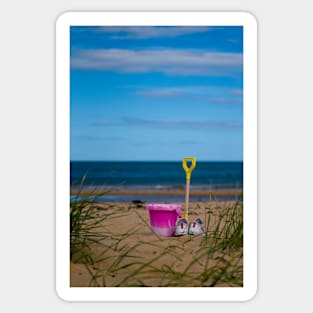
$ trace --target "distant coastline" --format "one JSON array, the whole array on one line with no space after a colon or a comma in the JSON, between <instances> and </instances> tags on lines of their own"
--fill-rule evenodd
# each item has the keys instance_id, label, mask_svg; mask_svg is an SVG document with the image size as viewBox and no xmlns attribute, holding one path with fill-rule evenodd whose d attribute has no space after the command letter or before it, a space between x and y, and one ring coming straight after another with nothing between
<instances>
[{"instance_id":1,"label":"distant coastline","mask_svg":"<svg viewBox=\"0 0 313 313\"><path fill-rule=\"evenodd\" d=\"M96 202L130 202L134 201L145 202L179 202L184 201L185 193L185 189L165 189L161 190L159 189L111 189L95 187L87 187L82 189L76 188L71 188L70 193L71 200L78 200L84 197L90 197ZM213 190L207 189L194 189L190 190L190 202L199 201L208 201L212 200L219 201L234 201L243 199L243 190L239 188L237 189L217 189Z\"/></svg>"},{"instance_id":2,"label":"distant coastline","mask_svg":"<svg viewBox=\"0 0 313 313\"><path fill-rule=\"evenodd\" d=\"M87 195L92 193L94 195L103 195L107 194L114 195L166 195L171 196L184 195L185 193L185 188L177 189L120 189L116 189L102 188L89 186L81 189L79 188L71 188L70 195ZM237 189L190 189L190 195L201 196L205 195L220 196L225 196L242 195L243 193L242 187Z\"/></svg>"}]
</instances>

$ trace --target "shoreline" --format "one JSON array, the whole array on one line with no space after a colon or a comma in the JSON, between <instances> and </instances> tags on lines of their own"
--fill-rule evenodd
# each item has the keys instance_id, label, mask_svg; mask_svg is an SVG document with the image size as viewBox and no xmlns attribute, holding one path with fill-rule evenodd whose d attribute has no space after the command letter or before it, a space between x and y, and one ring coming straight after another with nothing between
<instances>
[{"instance_id":1,"label":"shoreline","mask_svg":"<svg viewBox=\"0 0 313 313\"><path fill-rule=\"evenodd\" d=\"M75 188L70 188L70 196L78 196L76 195L85 196L91 195L94 196L141 196L139 195L146 196L185 196L185 188L165 189L110 189L98 187L88 187L83 189ZM224 196L228 197L235 196L243 196L243 192L242 188L234 189L236 188L222 189L194 189L190 188L190 196L206 196L210 197L219 196Z\"/></svg>"}]
</instances>

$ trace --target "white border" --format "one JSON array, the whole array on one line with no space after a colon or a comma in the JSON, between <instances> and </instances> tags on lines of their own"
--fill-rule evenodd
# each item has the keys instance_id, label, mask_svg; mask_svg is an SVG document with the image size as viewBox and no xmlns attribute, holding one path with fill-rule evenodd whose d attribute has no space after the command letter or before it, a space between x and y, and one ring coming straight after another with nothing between
<instances>
[{"instance_id":1,"label":"white border","mask_svg":"<svg viewBox=\"0 0 313 313\"><path fill-rule=\"evenodd\" d=\"M61 15L56 21L56 287L57 293L63 300L72 301L247 301L254 297L257 291L257 132L257 24L255 19L251 14L243 12L68 12ZM70 119L69 106L70 83L69 79L70 57L69 53L70 49L69 26L106 25L126 26L130 25L145 26L228 26L244 26L244 153L244 287L209 288L205 287L190 288L170 287L140 288L140 293L136 287L102 288L69 288L70 269L69 264L69 235L68 231L69 219L68 211L70 186L69 177L69 123Z\"/></svg>"}]
</instances>

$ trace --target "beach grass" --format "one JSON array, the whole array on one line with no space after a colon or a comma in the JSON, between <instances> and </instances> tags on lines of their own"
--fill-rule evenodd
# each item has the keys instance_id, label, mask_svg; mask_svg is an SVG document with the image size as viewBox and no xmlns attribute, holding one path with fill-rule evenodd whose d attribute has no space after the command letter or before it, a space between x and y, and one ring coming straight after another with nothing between
<instances>
[{"instance_id":1,"label":"beach grass","mask_svg":"<svg viewBox=\"0 0 313 313\"><path fill-rule=\"evenodd\" d=\"M217 201L200 202L190 203L190 218L201 215L205 222L206 231L203 236L162 237L155 234L151 231L147 212L141 205L130 203L98 203L92 191L88 194L78 195L70 202L70 222L71 287L79 286L92 287L177 287L238 287L243 286L243 205L242 201L224 203Z\"/></svg>"}]
</instances>

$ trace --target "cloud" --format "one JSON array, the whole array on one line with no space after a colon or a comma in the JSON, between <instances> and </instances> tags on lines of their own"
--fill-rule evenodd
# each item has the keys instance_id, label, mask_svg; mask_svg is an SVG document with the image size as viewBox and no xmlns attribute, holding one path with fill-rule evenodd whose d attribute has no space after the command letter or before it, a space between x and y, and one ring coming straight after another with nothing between
<instances>
[{"instance_id":1,"label":"cloud","mask_svg":"<svg viewBox=\"0 0 313 313\"><path fill-rule=\"evenodd\" d=\"M118 141L126 139L120 136L104 136L86 135L75 135L74 134L73 139L76 139L86 141Z\"/></svg>"},{"instance_id":2,"label":"cloud","mask_svg":"<svg viewBox=\"0 0 313 313\"><path fill-rule=\"evenodd\" d=\"M195 75L218 76L233 76L242 72L242 54L238 53L213 52L189 50L182 50L178 49L170 50L166 49L162 50L135 50L113 49L102 49L96 50L93 49L89 50L79 50L73 51L71 58L71 69L99 70L114 71L125 73L137 73L158 72L170 75Z\"/></svg>"},{"instance_id":3,"label":"cloud","mask_svg":"<svg viewBox=\"0 0 313 313\"><path fill-rule=\"evenodd\" d=\"M98 121L91 124L91 126L96 126L96 127L100 126L104 127L109 126L116 126L120 125L120 121L112 120L100 120L102 121Z\"/></svg>"},{"instance_id":4,"label":"cloud","mask_svg":"<svg viewBox=\"0 0 313 313\"><path fill-rule=\"evenodd\" d=\"M156 146L154 145L161 146L167 146L182 145L186 145L190 146L191 145L195 145L199 144L199 141L193 140L184 140L180 141L174 140L176 141L171 140L169 141L165 139L166 140L158 141L152 141L150 140L146 142L138 142L130 143L134 146Z\"/></svg>"},{"instance_id":5,"label":"cloud","mask_svg":"<svg viewBox=\"0 0 313 313\"><path fill-rule=\"evenodd\" d=\"M237 43L240 41L237 39L228 39L227 41L233 44Z\"/></svg>"},{"instance_id":6,"label":"cloud","mask_svg":"<svg viewBox=\"0 0 313 313\"><path fill-rule=\"evenodd\" d=\"M231 93L232 96L242 97L243 95L243 90L241 89L231 89L230 93Z\"/></svg>"},{"instance_id":7,"label":"cloud","mask_svg":"<svg viewBox=\"0 0 313 313\"><path fill-rule=\"evenodd\" d=\"M230 130L234 131L238 130L242 130L242 123L237 121L227 121L205 120L157 120L140 118L132 117L124 117L117 121L113 121L110 123L107 121L97 121L91 124L91 126L102 127L112 127L119 126L136 127L157 128L165 130L201 130L199 131L208 130L226 131Z\"/></svg>"},{"instance_id":8,"label":"cloud","mask_svg":"<svg viewBox=\"0 0 313 313\"><path fill-rule=\"evenodd\" d=\"M123 121L130 126L134 126L138 127L139 126L164 129L171 129L175 130L179 129L188 130L216 130L223 131L234 130L232 131L238 130L242 130L242 123L235 121L221 121L199 120L153 120L145 119L130 117L124 117Z\"/></svg>"},{"instance_id":9,"label":"cloud","mask_svg":"<svg viewBox=\"0 0 313 313\"><path fill-rule=\"evenodd\" d=\"M109 35L111 39L140 39L172 37L176 37L190 34L207 32L210 31L210 27L196 26L190 27L186 26L176 27L167 27L137 26L119 27L121 26L112 27L108 26L106 27L99 27L93 29L97 32L105 33Z\"/></svg>"},{"instance_id":10,"label":"cloud","mask_svg":"<svg viewBox=\"0 0 313 313\"><path fill-rule=\"evenodd\" d=\"M231 105L235 104L242 105L242 97L243 93L241 88L235 89L231 88L219 87L211 88L213 87L189 86L185 86L181 87L175 87L155 88L144 90L136 91L135 94L142 97L157 98L181 98L204 103L217 104L227 105Z\"/></svg>"},{"instance_id":11,"label":"cloud","mask_svg":"<svg viewBox=\"0 0 313 313\"><path fill-rule=\"evenodd\" d=\"M138 91L134 93L139 96L156 98L171 97L176 97L183 96L184 94L184 92L182 90L169 88L166 88L162 89L157 89L142 91Z\"/></svg>"}]
</instances>

